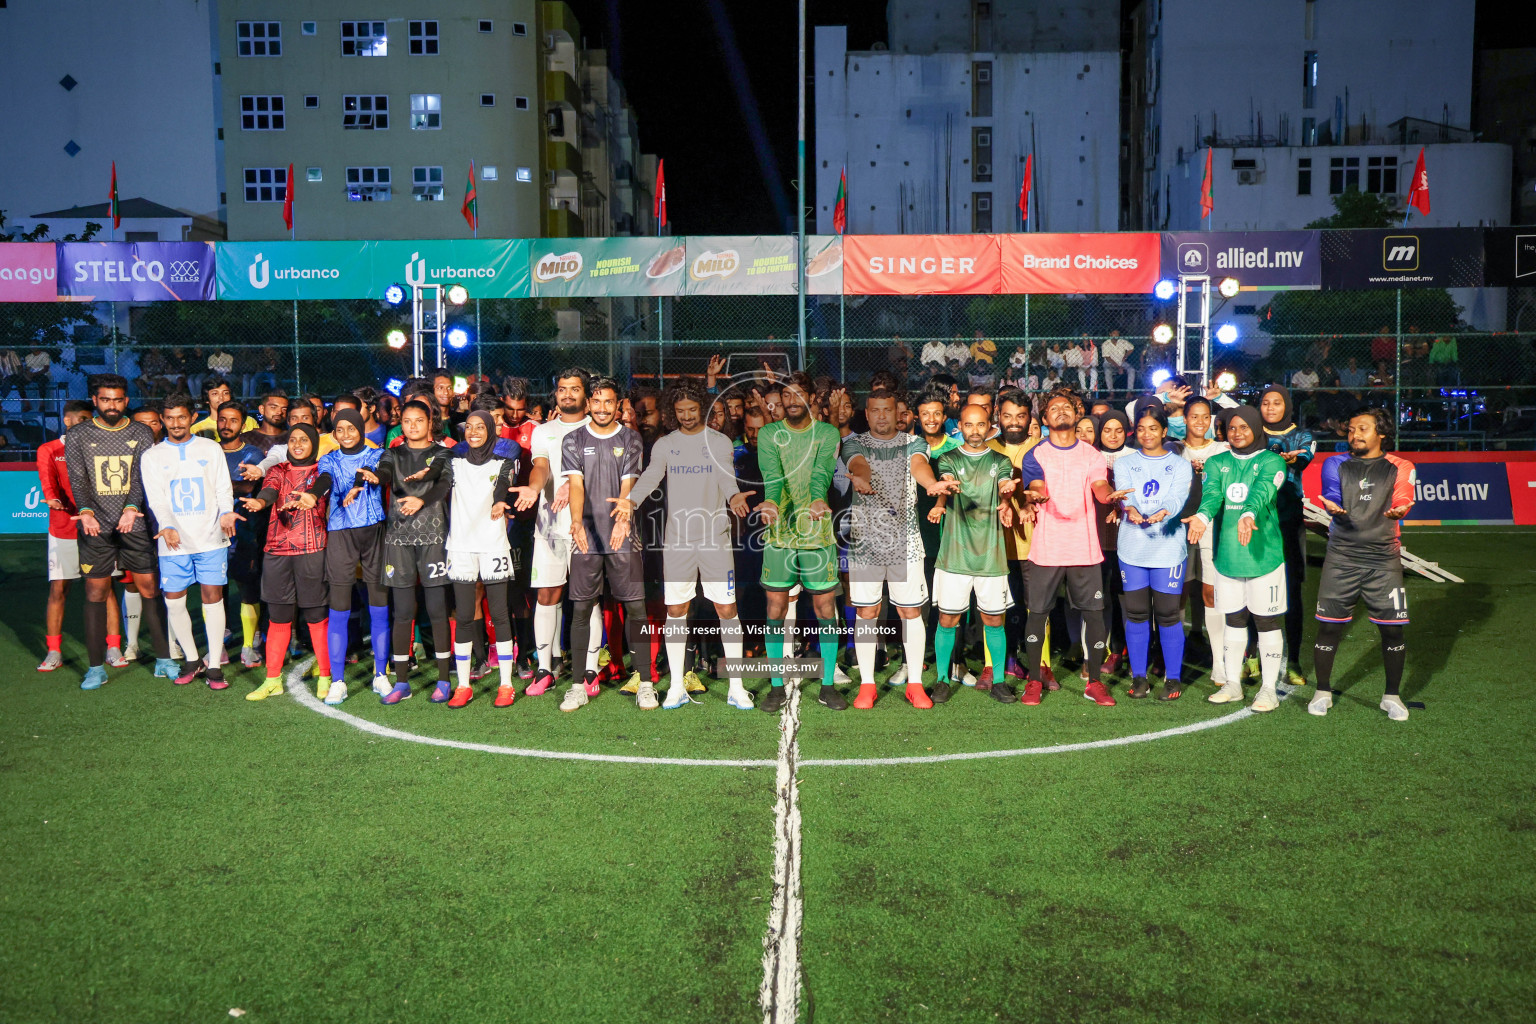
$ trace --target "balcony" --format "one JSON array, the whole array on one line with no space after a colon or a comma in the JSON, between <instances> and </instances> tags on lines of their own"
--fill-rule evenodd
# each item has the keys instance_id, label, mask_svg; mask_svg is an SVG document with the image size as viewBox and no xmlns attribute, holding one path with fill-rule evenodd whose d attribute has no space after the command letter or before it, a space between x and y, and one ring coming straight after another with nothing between
<instances>
[{"instance_id":1,"label":"balcony","mask_svg":"<svg viewBox=\"0 0 1536 1024\"><path fill-rule=\"evenodd\" d=\"M541 5L541 27L544 34L574 45L580 45L581 31L579 21L569 6L560 0L544 0Z\"/></svg>"},{"instance_id":2,"label":"balcony","mask_svg":"<svg viewBox=\"0 0 1536 1024\"><path fill-rule=\"evenodd\" d=\"M563 207L548 209L546 220L546 237L585 237L585 229L582 218L573 212Z\"/></svg>"},{"instance_id":3,"label":"balcony","mask_svg":"<svg viewBox=\"0 0 1536 1024\"><path fill-rule=\"evenodd\" d=\"M573 77L564 71L556 70L546 70L544 77L544 100L547 107L564 107L574 112L579 112L582 108L583 97L579 88Z\"/></svg>"},{"instance_id":4,"label":"balcony","mask_svg":"<svg viewBox=\"0 0 1536 1024\"><path fill-rule=\"evenodd\" d=\"M567 176L579 180L583 172L583 162L580 152L569 142L546 140L546 163L549 170L556 178Z\"/></svg>"}]
</instances>

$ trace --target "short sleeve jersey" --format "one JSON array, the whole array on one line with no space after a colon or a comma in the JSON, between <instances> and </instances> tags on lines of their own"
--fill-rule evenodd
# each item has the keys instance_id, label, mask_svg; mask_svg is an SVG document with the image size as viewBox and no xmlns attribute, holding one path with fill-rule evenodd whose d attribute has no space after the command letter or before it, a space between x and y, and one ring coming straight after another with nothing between
<instances>
[{"instance_id":1,"label":"short sleeve jersey","mask_svg":"<svg viewBox=\"0 0 1536 1024\"><path fill-rule=\"evenodd\" d=\"M1025 455L1021 467L1023 486L1027 487L1036 480L1044 480L1048 496L1046 503L1036 505L1036 524L1028 555L1028 561L1041 566L1071 566L1100 564L1103 557L1098 531L1097 505L1092 486L1097 481L1108 481L1108 466L1102 452L1081 440L1063 449L1046 438Z\"/></svg>"},{"instance_id":2,"label":"short sleeve jersey","mask_svg":"<svg viewBox=\"0 0 1536 1024\"><path fill-rule=\"evenodd\" d=\"M570 514L568 508L563 508L557 515L548 509L565 474L562 468L562 443L565 436L591 422L587 417L573 423L566 423L557 416L535 427L530 436L530 444L525 449L529 454L530 469L536 459L545 458L549 467L549 476L538 501L535 525L538 533L545 536L552 534L569 536Z\"/></svg>"},{"instance_id":3,"label":"short sleeve jersey","mask_svg":"<svg viewBox=\"0 0 1536 1024\"><path fill-rule=\"evenodd\" d=\"M1413 464L1397 456L1386 454L1378 458L1335 456L1327 459L1322 466L1322 496L1345 509L1345 515L1332 517L1326 559L1348 566L1399 568L1401 547L1399 521L1386 518L1385 512L1393 507L1413 504L1415 496L1415 472Z\"/></svg>"},{"instance_id":4,"label":"short sleeve jersey","mask_svg":"<svg viewBox=\"0 0 1536 1024\"><path fill-rule=\"evenodd\" d=\"M128 506L145 512L141 467L141 459L156 442L150 428L124 417L116 427L106 427L94 419L85 420L69 430L65 437L66 464L76 505L82 511L91 510L103 530L115 531L117 522ZM131 531L135 533L149 529L143 517L135 518Z\"/></svg>"},{"instance_id":5,"label":"short sleeve jersey","mask_svg":"<svg viewBox=\"0 0 1536 1024\"><path fill-rule=\"evenodd\" d=\"M1018 515L1015 520L1013 527L1004 531L1005 548L1009 561L1020 561L1027 558L1032 540L1034 523L1024 516ZM1008 444L999 436L988 441L988 447L1005 455L1016 470L1022 466L1024 455L1039 443L1039 438L1027 438L1024 442L1017 444Z\"/></svg>"},{"instance_id":6,"label":"short sleeve jersey","mask_svg":"<svg viewBox=\"0 0 1536 1024\"><path fill-rule=\"evenodd\" d=\"M611 515L612 505L607 499L619 497L623 480L639 478L642 458L642 439L633 429L621 426L610 434L602 435L593 431L591 423L564 436L562 443L562 468L565 473L582 476L584 498L583 519L589 535L595 535L597 542L592 545L594 551L612 552L611 539L615 521ZM631 531L630 544L634 544L635 534Z\"/></svg>"},{"instance_id":7,"label":"short sleeve jersey","mask_svg":"<svg viewBox=\"0 0 1536 1024\"><path fill-rule=\"evenodd\" d=\"M901 565L921 558L923 547L916 516L917 494L916 481L911 472L911 456L927 454L928 446L920 437L899 431L893 438L880 440L868 433L851 435L842 441L842 456L847 462L861 455L870 467L873 496L853 492L851 511L852 541L849 558L853 564L867 566Z\"/></svg>"},{"instance_id":8,"label":"short sleeve jersey","mask_svg":"<svg viewBox=\"0 0 1536 1024\"><path fill-rule=\"evenodd\" d=\"M338 448L322 456L317 463L318 473L329 473L333 481L327 525L331 531L369 526L384 521L385 517L382 501L382 490L378 485L366 484L350 505L343 506L342 502L355 480L359 468L375 469L384 450L365 447L359 451L349 454Z\"/></svg>"},{"instance_id":9,"label":"short sleeve jersey","mask_svg":"<svg viewBox=\"0 0 1536 1024\"><path fill-rule=\"evenodd\" d=\"M731 526L727 504L738 489L735 476L733 447L723 433L706 428L694 434L673 431L658 439L652 447L648 464L633 488L630 497L641 503L657 490L665 476L667 519L664 544L668 549L703 545L714 548L729 541Z\"/></svg>"},{"instance_id":10,"label":"short sleeve jersey","mask_svg":"<svg viewBox=\"0 0 1536 1024\"><path fill-rule=\"evenodd\" d=\"M1170 451L1154 458L1140 451L1133 451L1117 461L1113 468L1116 489L1131 490L1124 502L1125 506L1134 508L1144 519L1165 511L1166 517L1156 523L1134 524L1122 513L1118 529L1117 550L1121 562L1143 568L1172 568L1183 564L1188 556L1186 529L1179 516L1188 498L1193 476L1192 465Z\"/></svg>"},{"instance_id":11,"label":"short sleeve jersey","mask_svg":"<svg viewBox=\"0 0 1536 1024\"><path fill-rule=\"evenodd\" d=\"M1008 572L1002 525L998 517L1000 503L999 484L1012 476L1013 468L1006 456L990 449L975 454L961 447L944 452L933 460L936 475L940 478L952 477L960 483L960 490L948 496L946 511L941 524L941 537L936 567L950 573L975 577L1005 576Z\"/></svg>"},{"instance_id":12,"label":"short sleeve jersey","mask_svg":"<svg viewBox=\"0 0 1536 1024\"><path fill-rule=\"evenodd\" d=\"M1272 571L1284 562L1277 507L1278 494L1285 481L1286 465L1283 459L1272 451L1261 450L1246 456L1229 451L1207 459L1204 492L1199 513L1215 529L1214 560L1217 571L1231 578L1254 578ZM1238 526L1243 516L1253 516L1255 526L1249 545L1240 544Z\"/></svg>"}]
</instances>

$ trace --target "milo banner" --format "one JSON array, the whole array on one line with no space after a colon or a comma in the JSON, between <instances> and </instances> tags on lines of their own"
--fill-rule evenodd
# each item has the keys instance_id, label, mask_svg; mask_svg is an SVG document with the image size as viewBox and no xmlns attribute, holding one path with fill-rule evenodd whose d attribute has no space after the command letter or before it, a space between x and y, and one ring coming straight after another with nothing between
<instances>
[{"instance_id":1,"label":"milo banner","mask_svg":"<svg viewBox=\"0 0 1536 1024\"><path fill-rule=\"evenodd\" d=\"M428 284L463 284L473 298L522 298L528 293L527 240L462 240L291 242L280 241L224 243L217 245L218 297L239 300L269 299L288 300L381 298L391 283L408 288Z\"/></svg>"},{"instance_id":2,"label":"milo banner","mask_svg":"<svg viewBox=\"0 0 1536 1024\"><path fill-rule=\"evenodd\" d=\"M776 236L688 236L686 240L687 278L684 284L684 295L744 295L795 294L799 286L794 236Z\"/></svg>"},{"instance_id":3,"label":"milo banner","mask_svg":"<svg viewBox=\"0 0 1536 1024\"><path fill-rule=\"evenodd\" d=\"M1322 245L1323 267L1322 287L1330 290L1477 287L1484 285L1484 231L1479 228L1440 228L1416 230L1408 229L1337 230L1325 232Z\"/></svg>"},{"instance_id":4,"label":"milo banner","mask_svg":"<svg viewBox=\"0 0 1536 1024\"><path fill-rule=\"evenodd\" d=\"M1302 231L1202 232L1164 232L1161 237L1161 264L1163 278L1176 278L1181 275L1206 275L1214 279L1235 278L1241 290L1319 290L1322 280L1321 231Z\"/></svg>"},{"instance_id":5,"label":"milo banner","mask_svg":"<svg viewBox=\"0 0 1536 1024\"><path fill-rule=\"evenodd\" d=\"M605 238L538 239L531 242L525 258L528 278L527 293L537 297L587 297L674 296L682 294L687 262L685 240L681 237L617 237Z\"/></svg>"},{"instance_id":6,"label":"milo banner","mask_svg":"<svg viewBox=\"0 0 1536 1024\"><path fill-rule=\"evenodd\" d=\"M215 246L206 242L86 242L57 244L57 277L59 297L82 302L100 301L211 300L215 298Z\"/></svg>"},{"instance_id":7,"label":"milo banner","mask_svg":"<svg viewBox=\"0 0 1536 1024\"><path fill-rule=\"evenodd\" d=\"M806 237L806 293L812 295L841 295L843 290L843 235L812 235Z\"/></svg>"}]
</instances>

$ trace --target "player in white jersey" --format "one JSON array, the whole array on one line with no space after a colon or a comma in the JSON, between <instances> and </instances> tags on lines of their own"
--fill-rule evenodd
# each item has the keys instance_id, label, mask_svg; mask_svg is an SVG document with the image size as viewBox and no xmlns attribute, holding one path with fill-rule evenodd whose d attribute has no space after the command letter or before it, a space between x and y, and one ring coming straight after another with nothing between
<instances>
[{"instance_id":1,"label":"player in white jersey","mask_svg":"<svg viewBox=\"0 0 1536 1024\"><path fill-rule=\"evenodd\" d=\"M538 655L538 670L532 683L524 691L529 695L542 695L553 682L553 648L559 633L559 613L569 570L571 546L569 500L569 485L561 468L561 445L566 434L586 425L590 375L584 369L572 368L561 372L556 379L555 402L558 414L534 429L532 436L530 490L516 502L517 511L525 511L534 504L533 494L538 493L530 584L538 591L534 619L534 632ZM583 668L572 667L573 678L580 679ZM601 627L591 631L601 638Z\"/></svg>"},{"instance_id":2,"label":"player in white jersey","mask_svg":"<svg viewBox=\"0 0 1536 1024\"><path fill-rule=\"evenodd\" d=\"M696 381L684 378L663 396L662 405L678 428L657 440L651 450L649 463L623 504L632 510L667 480L666 505L668 514L664 544L664 596L668 616L664 634L671 682L662 706L669 710L690 703L684 666L689 608L701 581L705 597L714 604L720 620L722 644L727 659L741 659L744 635L737 614L734 561L728 512L744 518L749 512L748 493L739 491L735 479L732 443L725 435L704 426L706 393ZM747 711L753 708L752 698L737 675L729 678L728 704Z\"/></svg>"},{"instance_id":3,"label":"player in white jersey","mask_svg":"<svg viewBox=\"0 0 1536 1024\"><path fill-rule=\"evenodd\" d=\"M184 686L206 671L209 688L221 690L227 687L222 671L225 616L223 588L227 582L228 545L237 521L244 519L234 512L233 487L222 448L216 440L192 435L193 401L188 394L168 398L161 414L168 436L143 456L142 471L146 500L157 524L159 564L171 630L187 659L174 682ZM193 583L199 584L208 651L205 661L199 661L186 596Z\"/></svg>"}]
</instances>

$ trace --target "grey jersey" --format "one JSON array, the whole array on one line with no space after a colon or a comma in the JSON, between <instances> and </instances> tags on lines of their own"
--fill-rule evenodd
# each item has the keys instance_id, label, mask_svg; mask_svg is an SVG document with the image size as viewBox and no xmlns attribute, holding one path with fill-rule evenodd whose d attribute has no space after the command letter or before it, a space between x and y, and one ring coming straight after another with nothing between
<instances>
[{"instance_id":1,"label":"grey jersey","mask_svg":"<svg viewBox=\"0 0 1536 1024\"><path fill-rule=\"evenodd\" d=\"M583 512L585 528L593 538L590 542L594 551L612 551L611 539L614 522L611 514L614 506L606 499L619 497L623 480L639 478L642 458L642 440L635 430L621 426L606 436L595 432L589 423L567 434L562 441L561 469L565 474L581 476L585 496ZM632 531L629 546L633 546L637 534Z\"/></svg>"}]
</instances>

